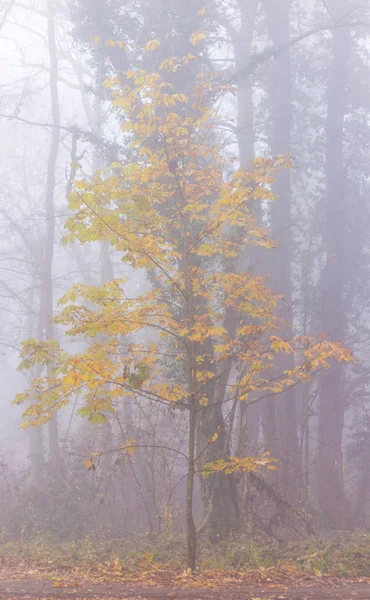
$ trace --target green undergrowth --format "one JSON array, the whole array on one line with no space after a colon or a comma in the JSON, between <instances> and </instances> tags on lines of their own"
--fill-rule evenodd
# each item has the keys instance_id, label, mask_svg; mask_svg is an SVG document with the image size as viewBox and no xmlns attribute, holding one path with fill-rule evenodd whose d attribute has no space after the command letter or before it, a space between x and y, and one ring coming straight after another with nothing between
<instances>
[{"instance_id":1,"label":"green undergrowth","mask_svg":"<svg viewBox=\"0 0 370 600\"><path fill-rule=\"evenodd\" d=\"M370 533L360 531L355 533L339 533L330 537L313 537L294 543L283 544L266 539L255 539L245 536L221 541L212 544L203 540L199 553L199 567L201 571L216 570L247 572L254 569L266 569L271 568L283 571L302 572L312 575L334 575L344 577L370 577ZM186 563L183 538L170 535L158 536L155 540L144 536L131 540L108 540L101 536L88 536L82 540L71 542L58 542L49 536L35 536L28 540L15 541L9 540L4 530L0 536L0 558L9 561L23 561L30 565L35 565L52 569L67 569L89 565L94 569L111 569L116 572L160 570L164 568L178 570L183 570Z\"/></svg>"},{"instance_id":2,"label":"green undergrowth","mask_svg":"<svg viewBox=\"0 0 370 600\"><path fill-rule=\"evenodd\" d=\"M342 532L331 536L312 537L293 543L280 543L264 538L253 539L239 538L222 542L216 545L208 545L203 548L201 560L203 568L211 568L231 569L243 572L253 569L268 568L301 572L316 576L327 575L335 575L341 577L370 577L370 533L359 531L355 533Z\"/></svg>"}]
</instances>

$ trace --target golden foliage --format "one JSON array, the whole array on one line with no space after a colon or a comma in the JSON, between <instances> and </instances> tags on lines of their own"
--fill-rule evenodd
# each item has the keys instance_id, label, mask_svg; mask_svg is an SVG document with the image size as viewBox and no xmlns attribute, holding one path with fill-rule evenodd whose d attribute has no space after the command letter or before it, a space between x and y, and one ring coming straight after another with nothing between
<instances>
[{"instance_id":1,"label":"golden foliage","mask_svg":"<svg viewBox=\"0 0 370 600\"><path fill-rule=\"evenodd\" d=\"M214 474L221 471L227 474L231 474L237 472L241 473L246 472L253 472L265 467L268 470L273 470L277 469L277 461L270 457L268 453L267 453L259 457L247 457L241 458L234 456L232 456L227 459L221 459L205 464L202 470L202 474L206 476Z\"/></svg>"},{"instance_id":2,"label":"golden foliage","mask_svg":"<svg viewBox=\"0 0 370 600\"><path fill-rule=\"evenodd\" d=\"M274 200L271 188L277 169L292 164L288 157L259 158L252 162L249 169L240 169L225 179L226 160L217 144L210 140L214 112L209 100L215 90L201 74L189 96L174 91L165 74L181 68L195 57L189 55L180 59L170 58L163 62L157 74L139 70L126 73L127 87L115 76L104 84L112 91L113 103L121 117L123 131L129 135L134 161L127 163L116 163L86 179L76 181L69 201L73 216L67 221L65 242L107 242L133 269L146 269L155 283L151 290L136 297L128 296L124 279L116 279L101 286L75 285L60 301L61 311L54 321L65 328L67 335L88 343L85 350L75 353L62 351L55 342L28 341L23 344L21 368L28 368L36 363L52 365L51 375L34 380L26 392L17 397L16 403L32 402L25 412L26 425L46 423L54 411L67 404L77 395L83 400L81 415L100 425L122 399L136 396L170 405L189 407L191 401L204 408L211 400L205 392L206 385L219 382L226 361L231 361L239 377L228 386L228 396L235 401L250 401L281 392L295 384L307 380L314 371L328 367L331 359L347 362L354 361L351 353L336 343L301 337L290 343L279 337L281 322L276 313L278 298L267 286L264 278L242 267L246 247L274 248L269 234L256 223L253 211L254 204ZM241 459L232 456L228 461L214 461L210 470L240 471L274 467L269 457ZM190 392L188 382L165 375L164 362L174 344L177 350L170 360L184 366L192 356L192 374L195 388ZM279 353L294 354L296 367L283 373L277 372L276 357ZM226 316L231 309L237 321L236 332L226 325ZM206 37L200 30L190 38L194 45ZM154 39L145 48L153 51L160 43ZM85 466L92 469L94 463L89 459ZM221 89L220 94L228 94L228 87Z\"/></svg>"}]
</instances>

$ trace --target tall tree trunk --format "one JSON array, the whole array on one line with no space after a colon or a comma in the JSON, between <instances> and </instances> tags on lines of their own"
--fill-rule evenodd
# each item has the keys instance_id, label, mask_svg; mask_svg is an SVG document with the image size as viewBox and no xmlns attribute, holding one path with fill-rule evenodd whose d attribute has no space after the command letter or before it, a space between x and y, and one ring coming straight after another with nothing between
<instances>
[{"instance_id":1,"label":"tall tree trunk","mask_svg":"<svg viewBox=\"0 0 370 600\"><path fill-rule=\"evenodd\" d=\"M230 445L227 440L230 425L226 421L222 411L231 369L231 360L227 360L218 365L219 376L216 383L204 388L208 398L208 406L199 408L197 439L197 450L199 458L197 462L198 469L208 463L223 458L228 458L230 451ZM205 520L208 529L213 539L218 540L235 531L238 525L239 511L237 493L237 480L233 477L222 472L202 478L202 494L206 513ZM224 326L232 339L235 334L237 324L236 315L232 309L227 309L224 321ZM217 433L217 440L210 445L209 440ZM210 354L212 350L206 350L204 354ZM210 364L209 369L213 369L214 365ZM199 354L204 352L200 349Z\"/></svg>"},{"instance_id":2,"label":"tall tree trunk","mask_svg":"<svg viewBox=\"0 0 370 600\"><path fill-rule=\"evenodd\" d=\"M247 169L255 157L255 139L253 93L253 82L251 74L237 80L237 136L240 166L241 169ZM250 59L255 25L258 0L239 0L241 20L239 32L232 37L237 73L241 70ZM239 457L257 454L258 435L260 420L260 403L254 403L250 406L245 402L241 402L239 409L239 419L237 453ZM243 528L247 523L249 482L248 475L244 474L240 481L240 523ZM247 266L253 270L257 270L259 252L257 248L248 248L245 259ZM260 203L256 203L254 210L256 220L260 224L262 219Z\"/></svg>"},{"instance_id":3,"label":"tall tree trunk","mask_svg":"<svg viewBox=\"0 0 370 600\"><path fill-rule=\"evenodd\" d=\"M188 339L186 350L186 368L187 386L189 407L188 426L188 443L186 501L185 513L187 548L187 566L193 573L196 569L197 551L197 534L194 519L194 512L193 508L194 498L194 491L196 451L197 414L199 407L197 392L197 378L196 345L194 341ZM185 293L185 301L184 306L186 319L189 324L189 329L193 327L195 314L194 307L193 287L192 287L190 263L187 238L188 234L186 221L184 220L181 234L183 247L183 270Z\"/></svg>"},{"instance_id":4,"label":"tall tree trunk","mask_svg":"<svg viewBox=\"0 0 370 600\"><path fill-rule=\"evenodd\" d=\"M237 79L237 136L240 166L241 169L248 168L249 164L255 157L254 115L252 82L252 76L248 75ZM235 56L235 62L236 72L241 71L251 56L251 52L255 23L257 7L257 0L239 0L241 19L240 30L232 35L232 40Z\"/></svg>"},{"instance_id":5,"label":"tall tree trunk","mask_svg":"<svg viewBox=\"0 0 370 600\"><path fill-rule=\"evenodd\" d=\"M333 30L332 45L332 61L329 74L327 98L327 118L326 171L327 189L325 227L326 264L321 277L321 288L319 313L322 331L332 340L341 340L345 338L347 323L343 304L344 286L343 267L345 263L346 213L346 202L348 191L344 155L344 133L351 49L351 35L347 28L339 28ZM319 411L319 440L317 469L318 477L318 506L322 524L329 529L339 528L345 526L345 501L343 485L342 458L342 444L344 404L341 392L343 369L341 365L336 365L324 373L321 379L321 393ZM339 7L333 4L334 14ZM344 3L337 3L342 5L344 15L345 9Z\"/></svg>"},{"instance_id":6,"label":"tall tree trunk","mask_svg":"<svg viewBox=\"0 0 370 600\"><path fill-rule=\"evenodd\" d=\"M60 141L60 110L58 84L58 60L55 33L55 17L53 0L47 0L47 34L50 65L50 89L53 127L51 133L51 141L47 169L46 195L45 200L46 226L46 238L42 274L43 296L42 306L45 328L45 339L50 340L55 339L54 327L52 322L53 314L53 282L52 278L55 235L55 213L54 204L55 200L56 170ZM49 449L51 464L54 472L60 477L62 471L62 464L60 451L59 436L58 415L55 411L48 427L49 439ZM49 364L47 375L51 375L51 368Z\"/></svg>"},{"instance_id":7,"label":"tall tree trunk","mask_svg":"<svg viewBox=\"0 0 370 600\"><path fill-rule=\"evenodd\" d=\"M193 391L190 396L189 419L188 448L188 468L186 494L186 526L187 548L187 566L193 573L196 569L197 551L197 536L193 513L195 466L195 448L196 430L197 412L196 395ZM188 360L189 380L190 386L193 390L195 389L192 385L193 375L192 376L191 356Z\"/></svg>"},{"instance_id":8,"label":"tall tree trunk","mask_svg":"<svg viewBox=\"0 0 370 600\"><path fill-rule=\"evenodd\" d=\"M300 456L298 440L297 408L294 388L267 400L264 409L264 428L267 444L271 446L272 452L278 452L281 463L279 474L282 489L292 502L298 498L300 486ZM291 174L287 168L279 173L274 189L279 199L272 204L271 215L272 238L279 244L278 249L272 252L269 267L271 287L275 292L284 296L284 302L279 306L285 321L290 325L293 321L291 269L291 247L292 243L291 210L292 195L291 188ZM271 75L270 86L270 99L272 123L271 151L273 155L291 154L292 120L292 81L290 49L288 47L277 55ZM264 0L263 5L266 13L268 29L275 49L279 49L290 43L290 12L291 0L282 0L278 3L268 0ZM278 358L279 372L294 368L294 358L289 355ZM287 338L291 337L289 326L281 333Z\"/></svg>"},{"instance_id":9,"label":"tall tree trunk","mask_svg":"<svg viewBox=\"0 0 370 600\"><path fill-rule=\"evenodd\" d=\"M31 481L36 490L41 490L44 478L44 471L43 469L44 457L43 429L40 425L39 427L31 427L29 430L29 451L31 470ZM36 337L36 339L42 339L43 331L43 323L41 313L38 312L34 304L34 291L37 287L35 274L32 278L32 284L28 299L29 303L28 326L28 338ZM38 364L31 374L31 381L41 375L41 369Z\"/></svg>"}]
</instances>

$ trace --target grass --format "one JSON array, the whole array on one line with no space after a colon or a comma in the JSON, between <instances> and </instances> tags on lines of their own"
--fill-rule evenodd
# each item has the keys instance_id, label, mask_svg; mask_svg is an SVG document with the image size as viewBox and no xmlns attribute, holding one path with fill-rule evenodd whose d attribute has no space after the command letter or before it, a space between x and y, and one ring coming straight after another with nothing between
<instances>
[{"instance_id":1,"label":"grass","mask_svg":"<svg viewBox=\"0 0 370 600\"><path fill-rule=\"evenodd\" d=\"M283 545L264 539L252 539L244 536L221 541L215 544L204 542L199 553L199 566L201 571L216 570L244 573L254 569L264 569L271 568L284 571L288 568L311 575L334 575L342 577L370 577L370 533L360 531L355 533L342 533L324 538L310 538L297 543ZM12 541L7 538L6 531L0 535L0 558L9 561L22 561L28 564L63 569L87 565L94 569L104 568L116 571L148 571L162 569L183 570L185 563L184 539L170 535L161 536L154 542L143 536L134 540L109 540L101 536L89 536L82 540L71 542L59 542L48 536L35 536L29 540Z\"/></svg>"}]
</instances>

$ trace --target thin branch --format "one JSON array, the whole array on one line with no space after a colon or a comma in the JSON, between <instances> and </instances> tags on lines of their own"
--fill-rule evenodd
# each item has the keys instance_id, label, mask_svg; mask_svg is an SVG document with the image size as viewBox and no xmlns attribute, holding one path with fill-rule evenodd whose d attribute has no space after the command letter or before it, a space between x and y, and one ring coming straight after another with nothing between
<instances>
[{"instance_id":1,"label":"thin branch","mask_svg":"<svg viewBox=\"0 0 370 600\"><path fill-rule=\"evenodd\" d=\"M15 3L15 0L10 0L10 1L7 7L6 8L2 18L0 22L0 33L4 26L9 15L11 10L13 7Z\"/></svg>"},{"instance_id":2,"label":"thin branch","mask_svg":"<svg viewBox=\"0 0 370 600\"><path fill-rule=\"evenodd\" d=\"M52 128L57 128L71 133L76 128L73 126L54 125L53 123L32 121L22 118L15 114L10 114L0 113L0 118L5 118L11 121L16 120L22 123L33 126L47 127Z\"/></svg>"},{"instance_id":3,"label":"thin branch","mask_svg":"<svg viewBox=\"0 0 370 600\"><path fill-rule=\"evenodd\" d=\"M257 54L242 68L232 75L228 81L229 83L236 82L239 78L244 78L250 75L257 69L259 65L265 62L271 58L275 58L290 47L316 34L326 31L330 31L344 27L370 27L370 23L362 20L357 21L343 22L344 16L340 21L324 25L318 26L297 36L285 44L278 48L272 47L265 50Z\"/></svg>"}]
</instances>

